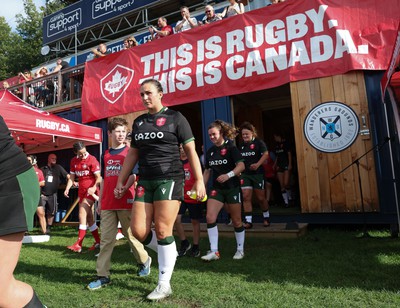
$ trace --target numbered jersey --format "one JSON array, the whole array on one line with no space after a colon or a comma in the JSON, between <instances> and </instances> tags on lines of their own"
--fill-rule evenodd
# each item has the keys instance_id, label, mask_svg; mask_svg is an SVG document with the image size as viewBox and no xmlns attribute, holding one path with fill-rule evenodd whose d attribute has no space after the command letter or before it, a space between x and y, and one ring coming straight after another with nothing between
<instances>
[{"instance_id":1,"label":"numbered jersey","mask_svg":"<svg viewBox=\"0 0 400 308\"><path fill-rule=\"evenodd\" d=\"M239 178L235 176L223 183L220 183L215 180L221 175L225 174L233 170L238 162L243 161L239 151L235 145L230 140L226 140L223 145L218 147L214 145L207 151L206 158L206 169L211 169L213 177L213 188L226 189L232 188L240 186Z\"/></svg>"},{"instance_id":2,"label":"numbered jersey","mask_svg":"<svg viewBox=\"0 0 400 308\"><path fill-rule=\"evenodd\" d=\"M138 117L134 122L132 128L132 139L131 146L138 149L139 153L139 170L140 178L144 180L151 180L183 178L183 170L179 152L179 143L186 144L194 139L189 123L182 114L164 107L161 111L156 114L145 114Z\"/></svg>"},{"instance_id":3,"label":"numbered jersey","mask_svg":"<svg viewBox=\"0 0 400 308\"><path fill-rule=\"evenodd\" d=\"M267 150L265 143L261 140L257 138L253 138L251 142L240 144L239 149L241 155L244 160L245 166L245 171L242 173L249 174L263 174L263 169L262 165L256 170L250 170L250 166L253 164L257 163L259 160Z\"/></svg>"}]
</instances>

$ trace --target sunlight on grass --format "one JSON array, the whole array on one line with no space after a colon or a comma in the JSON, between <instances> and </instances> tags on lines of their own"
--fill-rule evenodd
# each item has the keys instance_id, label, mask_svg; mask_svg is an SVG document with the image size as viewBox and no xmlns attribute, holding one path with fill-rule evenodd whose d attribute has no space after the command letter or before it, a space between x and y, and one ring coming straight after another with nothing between
<instances>
[{"instance_id":1,"label":"sunlight on grass","mask_svg":"<svg viewBox=\"0 0 400 308\"><path fill-rule=\"evenodd\" d=\"M72 228L58 227L54 229L50 242L24 245L16 272L16 277L33 285L39 296L48 307L173 307L279 307L400 307L399 282L400 268L399 239L392 239L383 233L374 231L374 236L381 234L381 238L355 239L356 232L348 232L326 229L308 231L306 236L296 239L282 239L246 238L246 257L239 261L232 260L236 245L234 238L220 238L221 260L206 263L197 258L184 257L178 258L172 280L173 295L162 303L153 304L145 300L146 295L155 288L158 276L157 267L157 256L150 251L153 260L152 271L149 277L143 278L136 277L136 266L126 240L118 241L113 254L112 264L111 285L106 288L95 291L89 291L84 288L96 275L96 259L93 252L88 252L87 248L92 244L92 238L85 239L83 253L77 254L69 251L65 248L76 239L76 230ZM200 247L203 253L208 249L208 239L203 237L200 242Z\"/></svg>"}]
</instances>

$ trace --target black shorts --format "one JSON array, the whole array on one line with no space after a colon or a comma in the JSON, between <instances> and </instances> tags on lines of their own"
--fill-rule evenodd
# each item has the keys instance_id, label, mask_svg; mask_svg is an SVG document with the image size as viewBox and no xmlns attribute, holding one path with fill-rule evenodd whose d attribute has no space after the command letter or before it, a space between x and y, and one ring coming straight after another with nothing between
<instances>
[{"instance_id":1,"label":"black shorts","mask_svg":"<svg viewBox=\"0 0 400 308\"><path fill-rule=\"evenodd\" d=\"M0 182L0 236L10 234L24 232L33 228L33 218L39 202L40 192L36 174L33 168L30 169L16 176Z\"/></svg>"},{"instance_id":2,"label":"black shorts","mask_svg":"<svg viewBox=\"0 0 400 308\"><path fill-rule=\"evenodd\" d=\"M43 206L45 210L45 213L51 216L54 216L56 213L58 209L57 193L55 193L55 194L47 196L45 195L41 195L41 199L40 206Z\"/></svg>"},{"instance_id":3,"label":"black shorts","mask_svg":"<svg viewBox=\"0 0 400 308\"><path fill-rule=\"evenodd\" d=\"M201 220L203 217L203 210L204 208L203 203L190 203L182 202L180 206L179 212L178 215L184 215L187 209L189 212L189 217L193 220Z\"/></svg>"}]
</instances>

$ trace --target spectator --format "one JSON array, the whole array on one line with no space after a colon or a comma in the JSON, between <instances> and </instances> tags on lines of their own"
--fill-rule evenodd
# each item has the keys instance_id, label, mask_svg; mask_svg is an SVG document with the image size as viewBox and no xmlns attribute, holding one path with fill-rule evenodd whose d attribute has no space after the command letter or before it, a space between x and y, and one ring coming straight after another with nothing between
<instances>
[{"instance_id":1,"label":"spectator","mask_svg":"<svg viewBox=\"0 0 400 308\"><path fill-rule=\"evenodd\" d=\"M94 58L98 58L106 56L111 52L107 51L107 47L106 44L102 43L103 44L99 44L98 48L93 48L92 51L94 55Z\"/></svg>"},{"instance_id":2,"label":"spectator","mask_svg":"<svg viewBox=\"0 0 400 308\"><path fill-rule=\"evenodd\" d=\"M175 223L175 228L181 241L181 245L178 251L178 256L181 257L185 255L188 251L190 256L195 257L199 257L200 255L199 245L200 233L200 220L202 219L203 209L202 203L197 200L192 199L188 194L191 190L194 184L194 180L193 172L185 152L182 146L180 146L180 158L183 164L184 174L184 199L181 203L180 207ZM188 209L193 229L193 248L187 239L185 233L181 220L184 214Z\"/></svg>"},{"instance_id":3,"label":"spectator","mask_svg":"<svg viewBox=\"0 0 400 308\"><path fill-rule=\"evenodd\" d=\"M47 85L47 80L43 80L36 83L35 82L36 92L36 106L39 107L44 107L44 102L49 93L49 89ZM39 78L44 77L49 74L48 73L48 69L45 67L40 67L35 74L35 78Z\"/></svg>"},{"instance_id":4,"label":"spectator","mask_svg":"<svg viewBox=\"0 0 400 308\"><path fill-rule=\"evenodd\" d=\"M198 26L198 23L196 18L194 17L190 17L189 7L183 6L180 9L181 14L182 16L182 20L177 23L175 27L175 32L179 33L184 31L189 30Z\"/></svg>"},{"instance_id":5,"label":"spectator","mask_svg":"<svg viewBox=\"0 0 400 308\"><path fill-rule=\"evenodd\" d=\"M16 144L3 118L0 115L0 197L1 195L0 214L0 307L44 307L31 286L15 279L14 272L21 251L22 241L25 231L33 229L33 219L34 213L37 207L40 192L37 177L31 164L27 161L26 156Z\"/></svg>"},{"instance_id":6,"label":"spectator","mask_svg":"<svg viewBox=\"0 0 400 308\"><path fill-rule=\"evenodd\" d=\"M120 221L122 226L122 230L128 241L138 266L137 276L141 277L148 276L150 272L151 259L141 243L132 235L130 226L131 216L131 211L134 198L134 183L136 179L136 175L131 173L123 188L122 198L116 199L114 195L114 189L123 164L129 149L124 143L126 137L128 124L125 119L116 117L109 121L108 126L108 135L111 141L111 148L105 152L102 160L103 180L101 186L99 203L98 204L98 211L101 211L101 223L102 229L101 244L101 248L96 265L98 278L87 285L88 290L95 290L104 287L110 283L110 276L111 258L116 240L118 222Z\"/></svg>"},{"instance_id":7,"label":"spectator","mask_svg":"<svg viewBox=\"0 0 400 308\"><path fill-rule=\"evenodd\" d=\"M239 3L235 0L228 0L229 2L229 6L228 6L224 9L222 13L219 14L220 17L223 18L226 16L229 17L240 14L242 14L246 11L244 9L244 5L241 3Z\"/></svg>"},{"instance_id":8,"label":"spectator","mask_svg":"<svg viewBox=\"0 0 400 308\"><path fill-rule=\"evenodd\" d=\"M65 197L69 198L69 191L73 184L76 177L79 177L79 187L78 191L79 203L79 229L77 241L73 245L66 247L75 252L80 253L82 249L82 244L86 234L87 224L96 242L88 249L91 251L100 248L100 238L97 225L94 220L92 207L94 203L95 199L98 195L98 188L102 180L100 173L100 165L96 158L88 153L83 142L77 142L73 145L73 149L76 156L71 160L70 167L70 177L64 192Z\"/></svg>"},{"instance_id":9,"label":"spectator","mask_svg":"<svg viewBox=\"0 0 400 308\"><path fill-rule=\"evenodd\" d=\"M45 184L42 188L41 195L41 203L45 211L46 215L47 223L46 234L50 234L52 225L54 220L54 216L58 209L58 197L57 199L58 190L62 180L67 180L71 177L69 175L63 167L56 163L57 162L57 158L56 154L52 153L48 155L47 165L41 168L45 180Z\"/></svg>"},{"instance_id":10,"label":"spectator","mask_svg":"<svg viewBox=\"0 0 400 308\"><path fill-rule=\"evenodd\" d=\"M33 78L31 72L28 70L24 70L23 74L21 71L19 74L19 83L21 83L32 80Z\"/></svg>"},{"instance_id":11,"label":"spectator","mask_svg":"<svg viewBox=\"0 0 400 308\"><path fill-rule=\"evenodd\" d=\"M167 24L167 19L164 17L160 17L158 20L158 26L160 30L158 30L153 26L149 27L149 32L151 33L152 37L152 39L157 39L162 38L169 35L173 34L173 30L171 26Z\"/></svg>"},{"instance_id":12,"label":"spectator","mask_svg":"<svg viewBox=\"0 0 400 308\"><path fill-rule=\"evenodd\" d=\"M7 90L10 86L8 82L7 81L3 81L3 89Z\"/></svg>"},{"instance_id":13,"label":"spectator","mask_svg":"<svg viewBox=\"0 0 400 308\"><path fill-rule=\"evenodd\" d=\"M45 185L45 181L43 173L38 167L37 164L37 160L36 156L32 155L28 155L27 158L33 167L37 176L39 184L39 187L43 187ZM36 213L38 217L41 228L43 234L46 234L46 224L45 213L43 208L41 204L41 202L39 202L39 204L37 208Z\"/></svg>"},{"instance_id":14,"label":"spectator","mask_svg":"<svg viewBox=\"0 0 400 308\"><path fill-rule=\"evenodd\" d=\"M48 75L48 71L47 66L46 68L45 66L40 68L36 71L35 76L35 78L40 78L45 76Z\"/></svg>"},{"instance_id":15,"label":"spectator","mask_svg":"<svg viewBox=\"0 0 400 308\"><path fill-rule=\"evenodd\" d=\"M213 22L218 21L222 19L217 13L216 15L214 9L212 5L206 5L205 8L205 15L202 20L201 23L202 24L208 24Z\"/></svg>"},{"instance_id":16,"label":"spectator","mask_svg":"<svg viewBox=\"0 0 400 308\"><path fill-rule=\"evenodd\" d=\"M69 63L61 58L58 58L56 63L56 67L54 68L53 72L57 72L59 71L70 67Z\"/></svg>"},{"instance_id":17,"label":"spectator","mask_svg":"<svg viewBox=\"0 0 400 308\"><path fill-rule=\"evenodd\" d=\"M69 95L68 94L67 89L69 88L70 82L69 77L66 75L68 74L63 74L62 77L62 99L63 101L67 100ZM56 72L69 68L70 66L68 62L60 58L58 58L56 63L57 63L56 67L54 68L53 72Z\"/></svg>"},{"instance_id":18,"label":"spectator","mask_svg":"<svg viewBox=\"0 0 400 308\"><path fill-rule=\"evenodd\" d=\"M128 49L139 45L135 38L133 37L135 36L130 36L126 38L123 43L124 44L123 49Z\"/></svg>"}]
</instances>

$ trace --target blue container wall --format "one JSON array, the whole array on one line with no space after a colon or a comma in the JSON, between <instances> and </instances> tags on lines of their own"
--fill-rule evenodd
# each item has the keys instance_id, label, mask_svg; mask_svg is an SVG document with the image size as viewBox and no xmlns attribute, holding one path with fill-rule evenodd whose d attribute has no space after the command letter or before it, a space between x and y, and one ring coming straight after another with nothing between
<instances>
[{"instance_id":1,"label":"blue container wall","mask_svg":"<svg viewBox=\"0 0 400 308\"><path fill-rule=\"evenodd\" d=\"M208 125L217 119L222 120L228 123L232 123L232 113L233 113L230 101L230 96L225 96L227 97L223 97L212 99L206 100L201 102L201 108L203 128L203 135L204 151L206 152L212 145L210 140L208 136Z\"/></svg>"},{"instance_id":2,"label":"blue container wall","mask_svg":"<svg viewBox=\"0 0 400 308\"><path fill-rule=\"evenodd\" d=\"M396 178L399 179L400 162L399 157L400 151L398 138L395 138L396 134L395 123L393 116L393 112L387 99L386 104L388 116L386 120L385 110L385 106L382 102L380 83L383 73L374 71L365 71L364 75L370 114L370 119L371 125L370 129L374 144L381 144L380 150L375 152L375 159L380 206L380 210L381 214L396 214L395 192L394 187L395 184L399 193L400 187L399 182L395 183L392 174L392 169L389 144L392 148L394 163L394 170L396 173ZM393 137L389 142L385 142L385 138L390 136ZM387 122L389 126L389 132L387 129Z\"/></svg>"}]
</instances>

